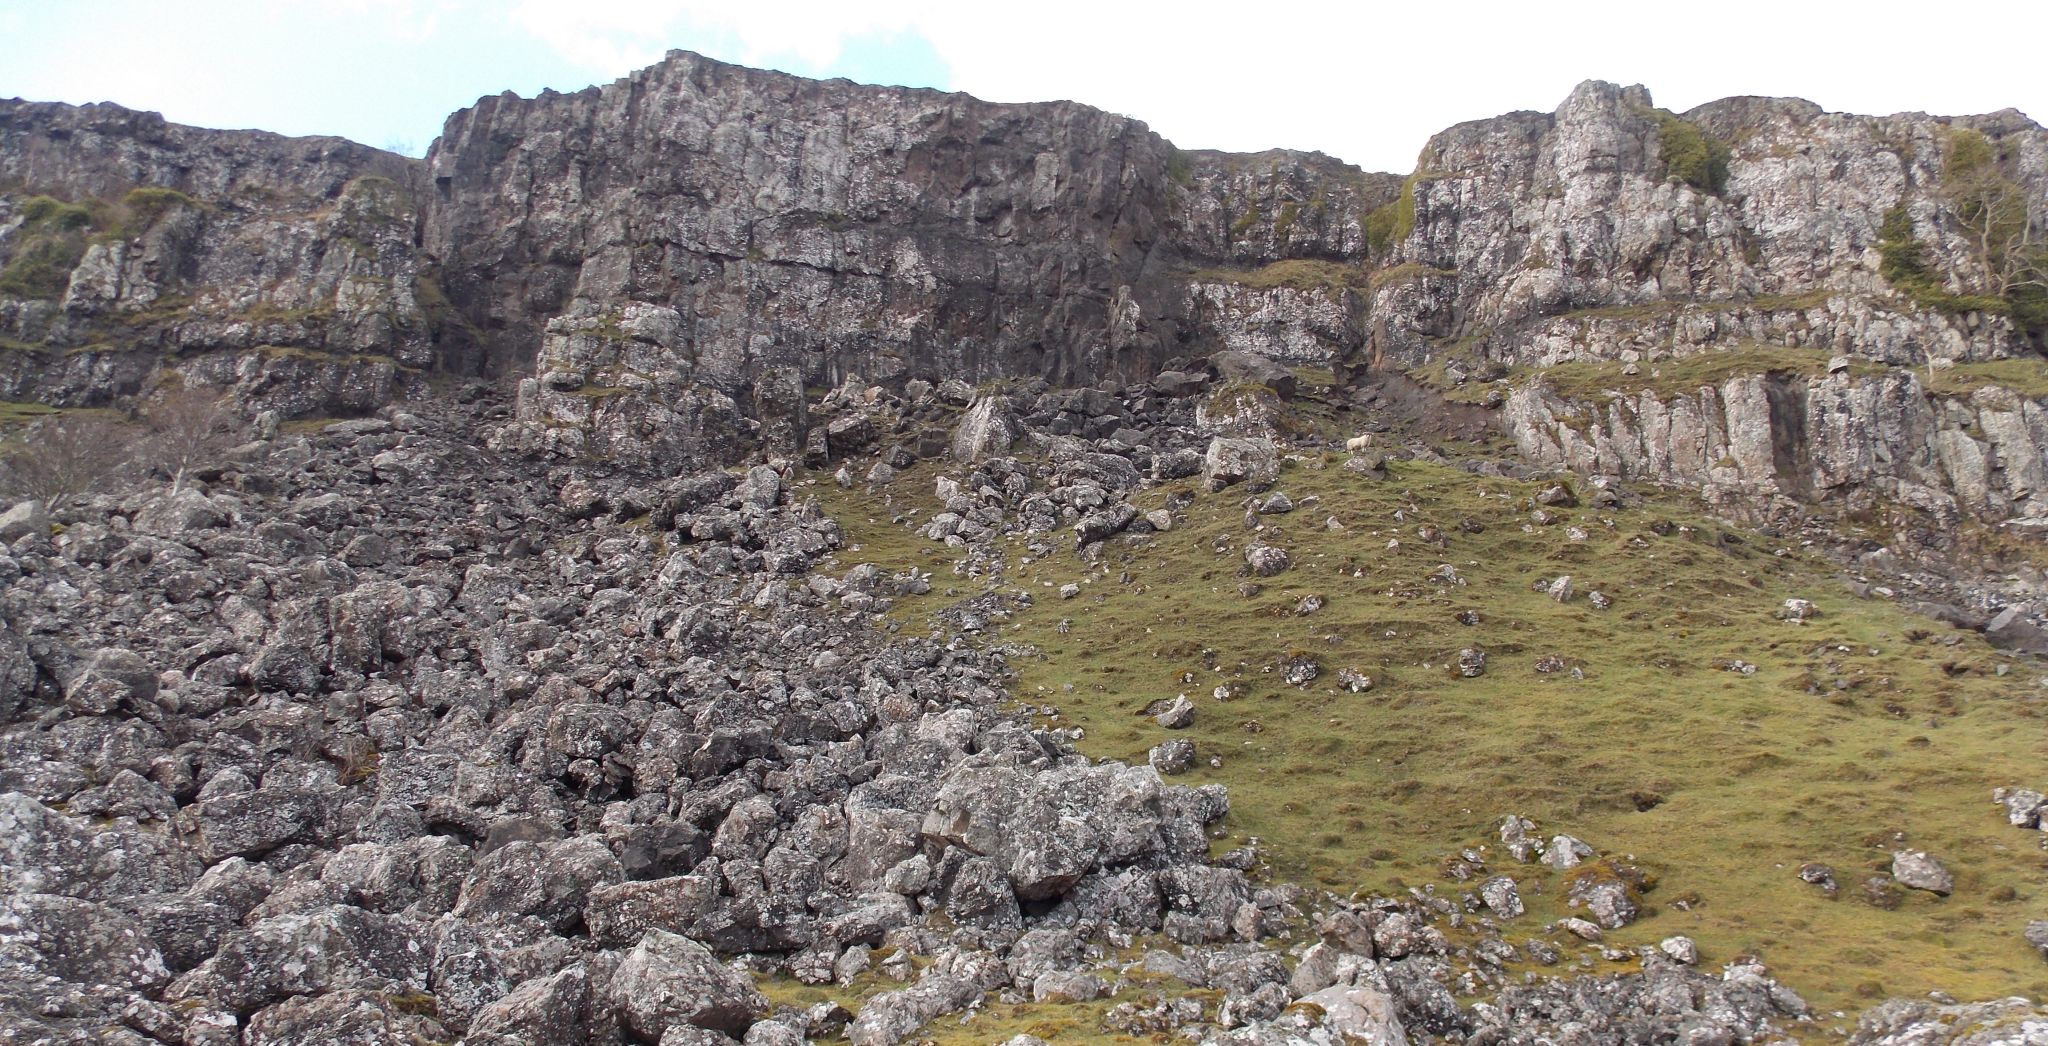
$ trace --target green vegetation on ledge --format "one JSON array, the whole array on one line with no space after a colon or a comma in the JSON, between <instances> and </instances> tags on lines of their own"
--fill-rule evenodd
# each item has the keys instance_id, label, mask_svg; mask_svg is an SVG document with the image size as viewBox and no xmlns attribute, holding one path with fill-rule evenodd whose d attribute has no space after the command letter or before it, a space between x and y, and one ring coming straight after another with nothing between
<instances>
[{"instance_id":1,"label":"green vegetation on ledge","mask_svg":"<svg viewBox=\"0 0 2048 1046\"><path fill-rule=\"evenodd\" d=\"M60 298L68 287L72 273L92 244L128 240L147 232L165 214L178 207L203 206L184 193L161 187L139 187L128 192L118 203L94 198L69 203L49 195L34 195L20 201L16 207L22 223L10 238L8 259L0 269L0 296L46 300Z\"/></svg>"},{"instance_id":2,"label":"green vegetation on ledge","mask_svg":"<svg viewBox=\"0 0 2048 1046\"><path fill-rule=\"evenodd\" d=\"M94 209L40 194L21 201L18 210L22 223L11 238L11 252L0 272L0 296L49 300L59 298L67 288L71 273L86 252L90 232L99 224Z\"/></svg>"},{"instance_id":3,"label":"green vegetation on ledge","mask_svg":"<svg viewBox=\"0 0 2048 1046\"><path fill-rule=\"evenodd\" d=\"M1368 247L1374 255L1385 255L1396 245L1405 241L1413 232L1416 219L1415 187L1422 174L1420 170L1404 179L1398 197L1369 213L1365 225Z\"/></svg>"},{"instance_id":4,"label":"green vegetation on ledge","mask_svg":"<svg viewBox=\"0 0 2048 1046\"><path fill-rule=\"evenodd\" d=\"M1258 290L1280 289L1309 290L1365 287L1371 277L1367 271L1354 265L1311 259L1292 259L1274 262L1253 270L1223 269L1201 269L1190 273L1188 278L1193 281L1230 283Z\"/></svg>"},{"instance_id":5,"label":"green vegetation on ledge","mask_svg":"<svg viewBox=\"0 0 2048 1046\"><path fill-rule=\"evenodd\" d=\"M1730 148L1726 143L1708 134L1696 125L1669 111L1659 108L1645 111L1657 123L1660 154L1668 175L1708 194L1718 195L1725 189L1729 175Z\"/></svg>"},{"instance_id":6,"label":"green vegetation on ledge","mask_svg":"<svg viewBox=\"0 0 2048 1046\"><path fill-rule=\"evenodd\" d=\"M1880 274L1894 287L1903 292L1918 306L1950 314L1981 312L2003 315L2010 314L2010 304L2003 299L1989 295L1952 293L1944 288L1935 272L1926 260L1926 247L1914 235L1911 217L1906 205L1901 203L1887 212L1880 228Z\"/></svg>"}]
</instances>

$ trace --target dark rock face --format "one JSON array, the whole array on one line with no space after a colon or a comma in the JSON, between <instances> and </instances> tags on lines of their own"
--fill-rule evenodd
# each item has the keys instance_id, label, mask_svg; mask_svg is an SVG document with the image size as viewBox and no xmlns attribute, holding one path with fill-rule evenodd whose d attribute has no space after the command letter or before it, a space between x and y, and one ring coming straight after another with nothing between
<instances>
[{"instance_id":1,"label":"dark rock face","mask_svg":"<svg viewBox=\"0 0 2048 1046\"><path fill-rule=\"evenodd\" d=\"M641 428L637 439L608 441L606 453L650 454L648 433L689 430L694 413L746 414L762 377L788 371L809 386L1028 376L1070 385L1148 378L1173 356L1235 346L1324 359L1362 336L1343 306L1305 327L1293 299L1251 300L1232 292L1229 271L1294 257L1364 258L1364 215L1392 194L1393 185L1321 156L1182 154L1139 122L1069 103L1001 105L923 90L848 87L729 66L681 52L626 79L566 96L488 98L452 117L428 161L432 188L421 240L469 323L488 331L503 362L539 372L520 395L525 445L546 444L547 427ZM1300 334L1265 338L1238 322L1251 312ZM1206 264L1226 267L1192 285L1187 272Z\"/></svg>"},{"instance_id":2,"label":"dark rock face","mask_svg":"<svg viewBox=\"0 0 2048 1046\"><path fill-rule=\"evenodd\" d=\"M661 348L694 359L700 380L731 394L763 366L789 364L827 385L853 374L874 380L1029 373L1072 382L1155 368L1175 339L1173 328L1153 329L1167 274L1150 262L1167 225L1167 144L1139 123L1068 102L1014 107L922 90L858 88L731 66L680 53L614 84L565 96L487 98L452 117L428 159L434 201L424 227L424 248L449 271L451 296L515 357L533 354L547 321L580 299L602 308L637 301L674 310L680 344Z\"/></svg>"},{"instance_id":3,"label":"dark rock face","mask_svg":"<svg viewBox=\"0 0 2048 1046\"><path fill-rule=\"evenodd\" d=\"M463 361L437 358L421 287L413 186L417 162L340 139L190 128L111 105L71 106L0 100L0 182L21 187L0 196L0 335L24 351L0 352L0 398L92 407L146 390L172 357L188 383L235 388L247 401L293 414L369 412L399 394L412 370Z\"/></svg>"}]
</instances>

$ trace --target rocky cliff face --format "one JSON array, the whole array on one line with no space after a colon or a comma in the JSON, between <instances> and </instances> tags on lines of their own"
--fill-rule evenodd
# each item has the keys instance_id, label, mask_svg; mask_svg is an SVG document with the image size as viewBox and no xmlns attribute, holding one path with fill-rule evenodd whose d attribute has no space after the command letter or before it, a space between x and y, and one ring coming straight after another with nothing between
<instances>
[{"instance_id":1,"label":"rocky cliff face","mask_svg":"<svg viewBox=\"0 0 2048 1046\"><path fill-rule=\"evenodd\" d=\"M428 160L433 188L422 246L448 276L448 293L506 364L534 363L513 441L552 448L600 445L617 454L653 442L694 447L708 438L694 417L760 416L766 403L799 397L801 388L923 379L1037 377L1072 386L1149 377L1171 359L1228 346L1325 361L1357 343L1349 312L1319 285L1248 300L1230 290L1237 273L1286 258L1362 258L1365 216L1392 194L1394 183L1316 155L1182 153L1138 122L1069 103L997 105L929 91L851 87L732 67L682 53L622 81L569 96L494 97L454 116Z\"/></svg>"},{"instance_id":2,"label":"rocky cliff face","mask_svg":"<svg viewBox=\"0 0 2048 1046\"><path fill-rule=\"evenodd\" d=\"M1947 526L1969 518L1993 523L2014 519L2031 528L2048 510L2048 405L1992 384L1965 395L1932 395L1914 372L1904 369L1869 378L1841 373L1812 378L1783 374L1742 375L1676 395L1616 394L1604 404L1574 401L1534 384L1510 395L1504 414L1524 455L1534 462L1594 474L1621 475L1701 488L1711 501L1741 513L1762 505L1836 500L1864 509L1889 503L1921 510Z\"/></svg>"},{"instance_id":3,"label":"rocky cliff face","mask_svg":"<svg viewBox=\"0 0 2048 1046\"><path fill-rule=\"evenodd\" d=\"M1413 231L1397 252L1411 274L1375 298L1375 357L1412 366L1455 345L1471 358L1539 366L1573 359L1613 359L1630 347L1629 329L1588 329L1600 309L1640 322L1667 355L1683 355L1759 336L1900 363L2001 358L2033 347L2024 325L1991 309L1943 307L1936 294L1909 295L1883 273L1886 217L1899 208L1935 289L1957 295L1988 293L1995 280L1951 189L1960 150L1993 148L2037 223L2048 205L2048 133L2013 112L1957 120L1913 114L1881 118L1827 114L1801 100L1739 98L1713 103L1680 116L1656 109L1644 89L1588 82L1552 114L1521 113L1451 128L1430 141L1412 183ZM1708 302L1732 321L1678 325L1668 314Z\"/></svg>"},{"instance_id":4,"label":"rocky cliff face","mask_svg":"<svg viewBox=\"0 0 2048 1046\"><path fill-rule=\"evenodd\" d=\"M1414 224L1371 302L1370 361L1389 367L1442 366L1452 384L1495 377L1508 400L1502 423L1537 463L1701 487L1730 507L1754 512L1775 497L1912 505L1943 519L2033 517L2042 446L2024 418L2040 416L2042 402L2001 386L1969 397L1936 397L1908 369L2019 360L2039 361L2041 313L2008 283L2018 253L1986 248L1984 205L1968 191L1975 177L2002 191L2021 228L2048 226L2048 133L2012 111L1975 118L1830 115L1801 100L1736 98L1677 115L1656 109L1645 90L1586 83L1553 114L1522 113L1450 128L1426 147L1409 190ZM1623 364L1628 378L1665 366L1676 374L1707 354L1744 361L1741 373L1706 382L1621 380L1611 388L1562 389L1543 375L1558 364ZM1859 376L1816 377L1814 353L1858 361Z\"/></svg>"},{"instance_id":5,"label":"rocky cliff face","mask_svg":"<svg viewBox=\"0 0 2048 1046\"><path fill-rule=\"evenodd\" d=\"M436 364L414 239L414 161L338 139L290 139L258 132L202 131L108 105L77 107L0 101L0 298L0 397L69 406L103 405L170 379L236 387L250 401L296 414L365 411L389 401L413 374Z\"/></svg>"},{"instance_id":6,"label":"rocky cliff face","mask_svg":"<svg viewBox=\"0 0 2048 1046\"><path fill-rule=\"evenodd\" d=\"M1734 98L1672 115L1641 89L1587 82L1553 114L1519 113L1451 128L1428 143L1411 178L1370 174L1318 154L1182 152L1136 121L1073 104L1000 105L934 92L810 81L677 54L624 80L571 95L496 96L454 115L424 165L340 141L186 129L112 107L0 106L0 250L1 396L73 405L114 401L174 373L300 414L366 410L427 371L527 375L502 447L639 464L799 448L818 393L841 385L1029 378L1078 387L1196 370L1220 353L1334 370L1349 384L1369 383L1371 366L1418 371L1445 387L1497 380L1502 423L1539 462L1729 489L1711 466L1725 457L1610 424L1606 443L1648 448L1625 455L1559 418L1614 414L1600 390L1526 387L1538 371L1564 364L1649 367L1731 351L1747 362L1709 384L1781 371L1813 379L1812 353L1856 359L1861 382L1896 391L1908 380L1883 369L2037 359L2047 304L2013 287L2015 252L1993 250L1972 180L2006 188L2023 230L2048 226L2048 133L2013 112L1966 118L1832 115L1800 100ZM1899 475L1866 439L1872 479L1832 484L1782 472L1741 485L1811 496L1893 496L1984 519L2034 514L2030 489L2003 493L1945 470ZM1956 427L1955 401L1870 393L1895 409L1871 433L1928 432L1919 445L1976 446L1999 466L2025 451ZM1788 447L1828 429L1745 411L1750 395L1703 410ZM1700 387L1672 382L1627 388L1630 415L1692 411ZM1827 460L1823 447L1773 457L1786 468Z\"/></svg>"}]
</instances>

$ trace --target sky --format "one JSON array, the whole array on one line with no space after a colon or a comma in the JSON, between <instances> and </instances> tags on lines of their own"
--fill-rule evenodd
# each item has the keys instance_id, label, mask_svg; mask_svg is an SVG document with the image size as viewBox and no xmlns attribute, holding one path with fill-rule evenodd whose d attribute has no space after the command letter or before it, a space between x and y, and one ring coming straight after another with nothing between
<instances>
[{"instance_id":1,"label":"sky","mask_svg":"<svg viewBox=\"0 0 2048 1046\"><path fill-rule=\"evenodd\" d=\"M2011 107L2048 121L2048 81L2030 55L2048 35L2048 2L1955 0L1935 6L1731 0L1708 3L1303 3L1231 4L1048 0L1027 4L944 0L0 0L0 96L72 102L112 101L190 124L340 136L421 156L448 114L488 94L569 91L614 80L678 47L732 62L824 77L967 92L996 102L1071 99L1141 119L1183 148L1320 150L1372 170L1407 172L1430 135L1452 124L1518 110L1551 110L1582 79L1646 84L1659 105L1679 111L1730 94L1794 95L1843 112L1969 114Z\"/></svg>"}]
</instances>

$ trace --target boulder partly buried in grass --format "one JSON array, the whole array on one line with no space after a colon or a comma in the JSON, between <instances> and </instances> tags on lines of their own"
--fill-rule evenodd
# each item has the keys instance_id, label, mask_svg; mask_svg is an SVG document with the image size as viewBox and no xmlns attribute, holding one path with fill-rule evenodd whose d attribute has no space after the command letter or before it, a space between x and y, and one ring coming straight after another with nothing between
<instances>
[{"instance_id":1,"label":"boulder partly buried in grass","mask_svg":"<svg viewBox=\"0 0 2048 1046\"><path fill-rule=\"evenodd\" d=\"M1940 862L1923 851L1907 851L1895 852L1892 864L1892 876L1901 885L1946 896L1953 892L1954 886L1953 876Z\"/></svg>"}]
</instances>

